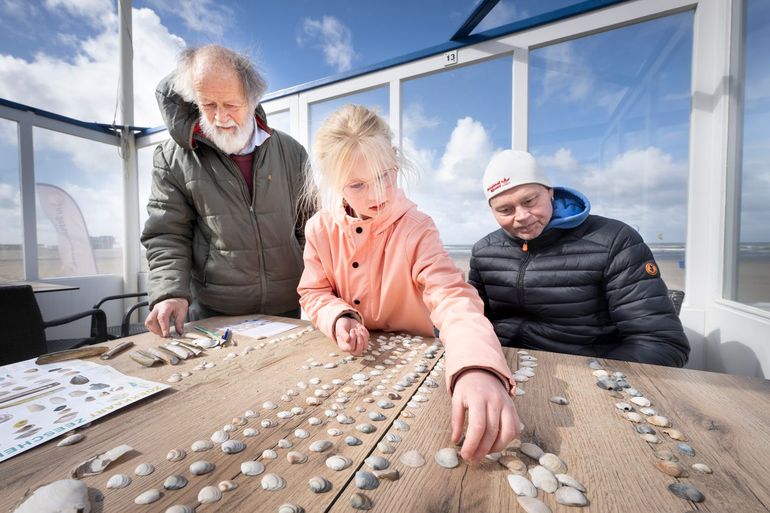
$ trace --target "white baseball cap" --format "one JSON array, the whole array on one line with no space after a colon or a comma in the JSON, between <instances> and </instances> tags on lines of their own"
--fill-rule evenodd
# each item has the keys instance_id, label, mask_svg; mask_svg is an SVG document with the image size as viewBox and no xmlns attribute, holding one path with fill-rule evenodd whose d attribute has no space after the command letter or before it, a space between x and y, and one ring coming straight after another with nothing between
<instances>
[{"instance_id":1,"label":"white baseball cap","mask_svg":"<svg viewBox=\"0 0 770 513\"><path fill-rule=\"evenodd\" d=\"M525 151L513 150L505 150L493 156L486 169L483 178L483 188L487 201L507 190L520 185L532 183L540 184L549 188L552 187L550 180L531 154Z\"/></svg>"}]
</instances>

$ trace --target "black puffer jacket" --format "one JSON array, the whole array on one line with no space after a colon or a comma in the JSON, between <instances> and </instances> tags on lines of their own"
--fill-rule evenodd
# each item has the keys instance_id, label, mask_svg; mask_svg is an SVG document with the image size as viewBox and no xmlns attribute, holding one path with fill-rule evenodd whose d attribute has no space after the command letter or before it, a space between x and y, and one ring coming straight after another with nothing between
<instances>
[{"instance_id":1,"label":"black puffer jacket","mask_svg":"<svg viewBox=\"0 0 770 513\"><path fill-rule=\"evenodd\" d=\"M523 251L522 242L501 229L491 233L474 245L470 265L469 281L476 287L484 302L486 314L492 322L502 345L673 366L684 366L689 354L689 345L650 250L636 231L620 221L587 214L591 204L578 192L556 187L554 201L554 216L545 231L537 238L528 242L528 251ZM583 206L579 214L562 216L561 205Z\"/></svg>"}]
</instances>

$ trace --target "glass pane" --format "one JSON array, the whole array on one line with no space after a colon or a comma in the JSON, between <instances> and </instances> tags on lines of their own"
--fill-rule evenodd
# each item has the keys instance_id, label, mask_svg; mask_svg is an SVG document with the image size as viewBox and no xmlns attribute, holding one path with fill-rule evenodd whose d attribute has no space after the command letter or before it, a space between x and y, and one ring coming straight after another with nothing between
<instances>
[{"instance_id":1,"label":"glass pane","mask_svg":"<svg viewBox=\"0 0 770 513\"><path fill-rule=\"evenodd\" d=\"M20 280L24 279L23 260L23 234L20 202L18 128L16 122L0 119L0 215L2 219L0 226L0 282Z\"/></svg>"},{"instance_id":2,"label":"glass pane","mask_svg":"<svg viewBox=\"0 0 770 513\"><path fill-rule=\"evenodd\" d=\"M592 213L621 220L638 230L654 253L663 278L671 289L684 289L685 249L687 217L688 153L693 12L674 15L534 50L530 55L529 94L529 149L544 166L555 184L574 188L584 193L592 201Z\"/></svg>"},{"instance_id":3,"label":"glass pane","mask_svg":"<svg viewBox=\"0 0 770 513\"><path fill-rule=\"evenodd\" d=\"M515 22L520 21L557 10L572 5L583 3L583 0L549 0L545 2L541 0L502 0L492 9L472 32L474 34Z\"/></svg>"},{"instance_id":4,"label":"glass pane","mask_svg":"<svg viewBox=\"0 0 770 513\"><path fill-rule=\"evenodd\" d=\"M290 116L290 110L283 110L272 113L268 115L268 124L271 128L279 130L290 135L291 135Z\"/></svg>"},{"instance_id":5,"label":"glass pane","mask_svg":"<svg viewBox=\"0 0 770 513\"><path fill-rule=\"evenodd\" d=\"M770 46L770 5L767 1L749 0L746 6L745 41L745 63L743 125L743 135L742 148L737 148L742 155L742 163L740 187L740 226L737 253L737 274L734 300L770 311L770 227L770 210L767 203L770 193L770 115L770 58L767 51Z\"/></svg>"},{"instance_id":6,"label":"glass pane","mask_svg":"<svg viewBox=\"0 0 770 513\"><path fill-rule=\"evenodd\" d=\"M316 132L322 125L326 118L342 106L349 104L353 104L364 105L374 110L387 121L389 116L389 91L387 87L380 87L366 91L335 98L330 100L322 101L310 104L309 109L309 123L310 127L308 151L312 151L312 146Z\"/></svg>"},{"instance_id":7,"label":"glass pane","mask_svg":"<svg viewBox=\"0 0 770 513\"><path fill-rule=\"evenodd\" d=\"M33 134L35 152L36 200L39 274L41 278L101 274L122 274L123 212L122 163L116 147L35 127Z\"/></svg>"},{"instance_id":8,"label":"glass pane","mask_svg":"<svg viewBox=\"0 0 770 513\"><path fill-rule=\"evenodd\" d=\"M420 209L432 217L438 228L445 246L459 268L468 274L471 246L484 236L498 227L485 201L481 183L484 170L493 153L511 147L512 77L512 57L503 57L497 59L454 69L404 82L402 88L402 141L404 154L416 164L418 176L407 184L407 193Z\"/></svg>"},{"instance_id":9,"label":"glass pane","mask_svg":"<svg viewBox=\"0 0 770 513\"><path fill-rule=\"evenodd\" d=\"M137 149L138 181L139 223L139 231L140 237L148 217L147 205L151 189L153 168L153 157L156 147L163 142ZM140 267L140 272L149 272L148 264L145 256L146 250L140 243L141 250Z\"/></svg>"}]
</instances>

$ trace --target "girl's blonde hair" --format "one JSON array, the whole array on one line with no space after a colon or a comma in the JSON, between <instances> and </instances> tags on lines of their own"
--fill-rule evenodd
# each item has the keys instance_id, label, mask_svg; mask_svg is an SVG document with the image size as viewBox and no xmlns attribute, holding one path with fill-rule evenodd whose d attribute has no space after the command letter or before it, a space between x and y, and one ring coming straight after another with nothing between
<instances>
[{"instance_id":1,"label":"girl's blonde hair","mask_svg":"<svg viewBox=\"0 0 770 513\"><path fill-rule=\"evenodd\" d=\"M387 123L373 111L364 106L348 104L340 108L330 116L316 133L313 148L313 173L306 173L306 184L303 195L304 201L312 204L318 208L333 210L341 204L342 192L356 162L362 162L367 174L365 178L370 184L374 184L377 197L381 197L383 193L378 179L383 171L393 169L403 170L407 166L394 147L392 133Z\"/></svg>"}]
</instances>

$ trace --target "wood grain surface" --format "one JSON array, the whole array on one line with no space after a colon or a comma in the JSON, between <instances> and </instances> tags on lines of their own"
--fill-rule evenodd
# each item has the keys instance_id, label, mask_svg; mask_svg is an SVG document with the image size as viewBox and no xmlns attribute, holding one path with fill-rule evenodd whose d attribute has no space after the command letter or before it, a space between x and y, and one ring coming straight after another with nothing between
<instances>
[{"instance_id":1,"label":"wood grain surface","mask_svg":"<svg viewBox=\"0 0 770 513\"><path fill-rule=\"evenodd\" d=\"M351 494L363 493L372 501L372 512L524 512L505 478L511 472L491 458L474 467L461 462L454 470L441 467L433 459L438 448L451 447L450 402L445 386L440 349L432 359L423 354L434 339L378 342L376 333L368 357L349 359L319 332L301 333L308 323L292 320L298 329L262 341L236 336L236 346L210 350L177 366L140 367L124 353L107 362L94 358L89 361L110 365L127 374L163 382L176 371L193 373L167 390L103 418L82 431L87 439L70 447L56 447L56 440L0 463L0 511L10 511L27 490L67 476L77 463L124 443L135 449L100 475L83 478L95 497L93 512L164 511L173 504L194 506L197 512L275 512L283 504L292 502L308 512L352 512ZM569 473L586 486L590 505L579 509L558 504L552 495L539 490L537 496L555 512L603 512L770 511L770 385L766 380L605 360L599 360L607 371L624 373L629 384L651 401L653 408L686 436L696 456L678 453L675 442L656 427L661 444L645 443L615 404L630 397L599 388L584 357L529 351L537 360L533 378L518 385L526 392L515 401L524 429L518 441L535 443L562 458ZM239 454L224 454L218 446L196 454L189 449L194 440L205 440L251 408L260 414L231 434L248 446ZM353 482L356 470L370 470L363 460L372 455L384 456L401 475L398 481L382 480L375 490L359 491ZM283 490L266 491L259 485L263 476L242 476L239 464L250 459L260 459L268 472L282 476L287 484ZM689 473L687 477L673 478L656 469L655 450L672 450ZM228 478L238 485L215 504L199 504L198 491ZM676 498L666 487L673 482L691 483L705 495L705 502L695 503ZM387 409L376 404L408 373L417 377ZM398 459L408 450L418 450L427 460L422 468L409 468ZM351 459L353 465L339 472L328 469L324 460L335 453ZM134 498L151 487L163 491L160 501L148 505L135 505ZM163 490L163 481L171 474L185 475L190 483L179 491ZM402 437L393 454L382 454L376 446L390 432ZM125 472L134 481L119 491L105 488L109 476ZM332 482L330 492L312 494L307 481L316 474ZM193 477L188 466L199 458L217 465L212 473ZM326 384L330 395L318 406L310 406L304 400ZM343 424L325 414L334 404L354 420L354 424ZM140 347L159 344L164 340L147 333L131 339ZM177 463L166 461L166 453L173 448L186 449L188 457ZM285 454L296 449L309 456L305 464L289 464ZM320 438L335 445L321 454L308 451L309 445ZM147 477L133 475L139 463L152 463L157 469ZM217 318L202 323L214 328L233 323L237 318ZM279 419L276 414L298 406L305 411L288 419ZM516 349L505 349L512 370L520 366ZM509 450L530 467L538 463L517 451L515 442ZM689 468L694 463L706 463L714 473L701 474ZM362 440L361 446L347 446L342 440L350 434ZM265 449L275 449L279 458L265 461L260 456ZM377 429L366 435L355 428L366 421ZM555 394L569 399L569 405L558 405L548 400ZM354 384L352 374L367 374L367 384ZM310 437L302 440L293 434L298 427L309 431ZM368 420L371 410L383 413L385 421ZM207 370L192 370L205 360L217 365ZM260 431L255 437L242 436L248 426ZM396 429L395 419L406 421L409 431ZM261 420L274 419L276 427L262 428ZM281 438L292 442L292 448L277 447ZM262 406L269 399L279 406L271 411ZM310 426L309 417L321 418L323 425ZM327 434L329 428L342 430L341 436ZM437 382L438 387L428 387L425 380ZM340 395L348 396L347 402L336 402ZM298 394L280 399L291 389Z\"/></svg>"}]
</instances>

